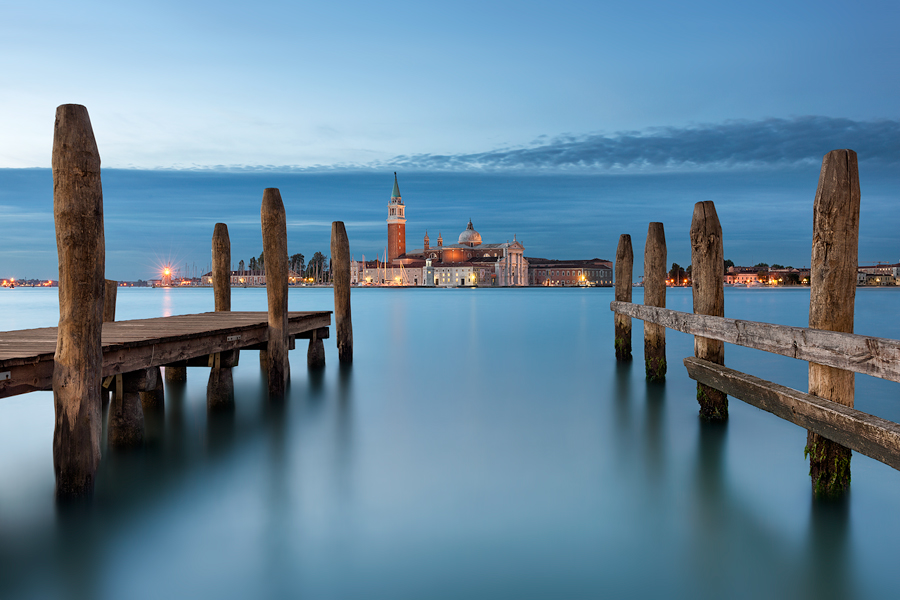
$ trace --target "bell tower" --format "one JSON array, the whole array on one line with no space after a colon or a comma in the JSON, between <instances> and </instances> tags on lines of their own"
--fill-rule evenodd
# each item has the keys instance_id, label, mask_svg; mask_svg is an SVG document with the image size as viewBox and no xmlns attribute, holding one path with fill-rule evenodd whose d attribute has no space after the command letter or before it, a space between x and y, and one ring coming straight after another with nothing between
<instances>
[{"instance_id":1,"label":"bell tower","mask_svg":"<svg viewBox=\"0 0 900 600\"><path fill-rule=\"evenodd\" d=\"M390 264L396 257L406 254L405 227L405 207L402 202L397 179L397 175L395 171L395 179L390 202L388 206L389 210L387 221L388 225L388 261Z\"/></svg>"}]
</instances>

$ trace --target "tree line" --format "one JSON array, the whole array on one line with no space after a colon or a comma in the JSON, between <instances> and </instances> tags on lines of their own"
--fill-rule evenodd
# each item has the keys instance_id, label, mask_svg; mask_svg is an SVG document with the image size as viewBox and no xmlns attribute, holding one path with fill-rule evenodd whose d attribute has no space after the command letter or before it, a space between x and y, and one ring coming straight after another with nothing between
<instances>
[{"instance_id":1,"label":"tree line","mask_svg":"<svg viewBox=\"0 0 900 600\"><path fill-rule=\"evenodd\" d=\"M311 278L317 282L327 281L330 274L330 262L322 253L317 250L307 264L305 257L302 253L297 253L289 256L288 265L289 270L294 272L304 278ZM257 257L252 256L246 264L244 260L240 260L238 264L238 271L244 271L259 272L265 275L265 260L264 251Z\"/></svg>"}]
</instances>

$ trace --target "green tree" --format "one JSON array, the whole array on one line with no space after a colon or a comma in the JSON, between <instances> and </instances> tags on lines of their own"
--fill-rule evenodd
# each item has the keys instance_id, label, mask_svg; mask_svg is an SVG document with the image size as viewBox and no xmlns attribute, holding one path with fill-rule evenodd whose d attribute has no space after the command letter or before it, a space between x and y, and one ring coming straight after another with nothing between
<instances>
[{"instance_id":1,"label":"green tree","mask_svg":"<svg viewBox=\"0 0 900 600\"><path fill-rule=\"evenodd\" d=\"M259 266L256 258L251 256L251 257L249 261L248 267L250 271L257 271L259 268Z\"/></svg>"},{"instance_id":2,"label":"green tree","mask_svg":"<svg viewBox=\"0 0 900 600\"><path fill-rule=\"evenodd\" d=\"M289 269L299 274L302 274L304 267L305 258L302 253L298 253L291 256L289 260Z\"/></svg>"},{"instance_id":3,"label":"green tree","mask_svg":"<svg viewBox=\"0 0 900 600\"><path fill-rule=\"evenodd\" d=\"M724 262L724 272L727 273L729 268L735 266L733 261L729 259L725 259Z\"/></svg>"},{"instance_id":4,"label":"green tree","mask_svg":"<svg viewBox=\"0 0 900 600\"><path fill-rule=\"evenodd\" d=\"M784 265L776 264L772 264L770 268L773 269L783 269L785 268Z\"/></svg>"},{"instance_id":5,"label":"green tree","mask_svg":"<svg viewBox=\"0 0 900 600\"><path fill-rule=\"evenodd\" d=\"M265 273L264 252L261 252L261 253L257 260L259 270Z\"/></svg>"},{"instance_id":6,"label":"green tree","mask_svg":"<svg viewBox=\"0 0 900 600\"><path fill-rule=\"evenodd\" d=\"M754 264L754 268L767 269L769 268L769 265L766 263L762 263L762 262L755 265Z\"/></svg>"}]
</instances>

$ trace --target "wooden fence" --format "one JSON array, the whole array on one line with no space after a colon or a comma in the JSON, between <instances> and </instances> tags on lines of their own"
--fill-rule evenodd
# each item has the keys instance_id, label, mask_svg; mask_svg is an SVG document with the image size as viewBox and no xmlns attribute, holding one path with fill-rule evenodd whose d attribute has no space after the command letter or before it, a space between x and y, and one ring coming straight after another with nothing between
<instances>
[{"instance_id":1,"label":"wooden fence","mask_svg":"<svg viewBox=\"0 0 900 600\"><path fill-rule=\"evenodd\" d=\"M659 363L665 364L665 339L660 340L657 328L669 328L695 336L695 356L683 359L689 376L697 382L701 417L713 420L728 419L727 394L808 429L806 451L809 455L813 491L818 496L838 496L849 487L851 449L900 469L900 425L853 408L853 377L855 372L900 382L900 341L852 334L855 296L860 196L856 153L851 150L834 150L824 158L814 205L809 328L804 328L724 318L724 266L721 228L712 202L696 203L691 229L693 314L665 309L665 296L655 291L643 306L631 303L630 291L616 281L616 300L609 306L615 314L617 359L630 360L620 349L631 348L631 318L642 319L645 324L645 347L658 348L652 356L645 356L648 379L660 379ZM799 391L724 367L724 342L809 361L809 392ZM621 236L615 274L628 282L632 281L630 236ZM666 251L661 225L651 223L647 238L655 256ZM664 260L645 261L645 281L658 282L665 273L647 271L665 269Z\"/></svg>"}]
</instances>

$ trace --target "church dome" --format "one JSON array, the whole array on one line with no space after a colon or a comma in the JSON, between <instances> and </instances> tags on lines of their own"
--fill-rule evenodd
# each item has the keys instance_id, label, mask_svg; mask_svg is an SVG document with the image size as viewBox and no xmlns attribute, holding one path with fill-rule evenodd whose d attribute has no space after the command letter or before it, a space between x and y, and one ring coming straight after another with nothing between
<instances>
[{"instance_id":1,"label":"church dome","mask_svg":"<svg viewBox=\"0 0 900 600\"><path fill-rule=\"evenodd\" d=\"M482 239L479 233L475 231L471 220L469 220L466 230L460 234L458 243L473 246L479 245L482 243Z\"/></svg>"}]
</instances>

